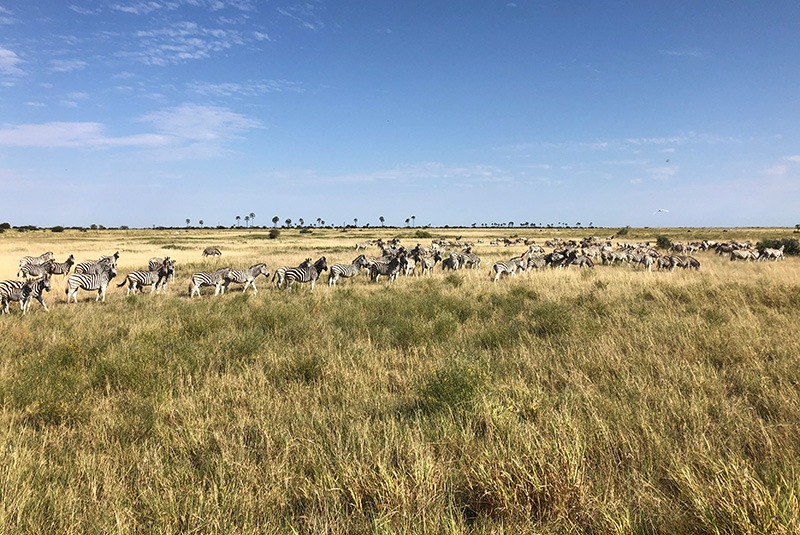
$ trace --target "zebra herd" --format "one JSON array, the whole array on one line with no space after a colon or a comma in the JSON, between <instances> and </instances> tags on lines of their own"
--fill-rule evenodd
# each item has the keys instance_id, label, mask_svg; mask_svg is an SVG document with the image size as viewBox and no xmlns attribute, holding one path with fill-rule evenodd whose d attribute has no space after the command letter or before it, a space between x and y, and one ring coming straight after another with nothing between
<instances>
[{"instance_id":1,"label":"zebra herd","mask_svg":"<svg viewBox=\"0 0 800 535\"><path fill-rule=\"evenodd\" d=\"M188 293L190 298L201 295L201 288L214 287L214 295L224 294L231 284L243 285L242 292L259 293L255 282L260 275L271 282L274 288L288 290L307 283L312 291L324 272L328 271L327 286L336 287L340 280L354 278L363 273L373 284L384 278L391 282L402 276L429 276L438 264L443 271L478 270L482 260L473 250L472 242L433 240L428 248L418 244L409 250L396 239L386 242L379 240L356 243L356 252L377 246L381 252L377 257L361 253L350 263L329 263L324 255L317 259L307 258L298 265L278 267L271 273L263 261L243 270L226 267L210 271L195 272L191 275ZM625 266L648 271L696 270L700 270L700 262L688 252L715 250L719 254L729 254L731 260L784 260L784 249L754 248L750 242L715 243L707 241L684 244L675 243L663 254L649 244L612 243L607 239L587 238L580 241L549 240L544 244L553 250L548 252L531 240L504 240L493 244L507 246L522 244L528 247L522 254L491 264L490 280L494 282L528 271L574 267L592 269L598 264L609 266ZM51 291L52 275L62 275L66 280L66 303L77 302L78 290L97 292L96 301L105 301L108 285L117 275L117 265L120 255L118 251L94 260L76 263L72 254L63 262L57 262L52 252L21 258L17 275L23 280L0 280L0 313L9 313L10 302L18 302L22 313L26 313L34 298L47 311L42 293ZM168 282L175 281L175 259L166 258L150 258L147 268L129 272L117 287L127 286L126 296L142 292L148 285L152 294L163 292ZM219 248L209 247L202 251L204 257L221 255Z\"/></svg>"}]
</instances>

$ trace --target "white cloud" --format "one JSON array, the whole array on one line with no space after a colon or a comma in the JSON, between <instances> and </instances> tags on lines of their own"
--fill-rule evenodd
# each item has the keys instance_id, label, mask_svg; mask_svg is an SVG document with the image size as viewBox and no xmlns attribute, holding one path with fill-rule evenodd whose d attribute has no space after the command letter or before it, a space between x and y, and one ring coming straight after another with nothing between
<instances>
[{"instance_id":1,"label":"white cloud","mask_svg":"<svg viewBox=\"0 0 800 535\"><path fill-rule=\"evenodd\" d=\"M245 40L238 31L205 28L194 22L185 21L173 25L167 28L147 31L140 31L135 34L141 41L141 51L131 55L145 64L162 66L196 59L209 58L212 54L244 44Z\"/></svg>"},{"instance_id":2,"label":"white cloud","mask_svg":"<svg viewBox=\"0 0 800 535\"><path fill-rule=\"evenodd\" d=\"M260 123L243 115L231 111L226 108L185 104L177 107L158 111L147 114L138 119L138 122L149 123L159 132L185 140L202 141L223 141L235 137L240 133L247 130L260 127Z\"/></svg>"},{"instance_id":3,"label":"white cloud","mask_svg":"<svg viewBox=\"0 0 800 535\"><path fill-rule=\"evenodd\" d=\"M180 5L175 2L160 2L159 1L148 1L130 2L126 4L115 4L109 7L114 10L130 14L139 15L146 15L155 11L164 9L169 10L175 9Z\"/></svg>"},{"instance_id":4,"label":"white cloud","mask_svg":"<svg viewBox=\"0 0 800 535\"><path fill-rule=\"evenodd\" d=\"M142 135L113 138L106 135L102 124L91 122L51 122L42 124L26 124L13 126L5 125L0 129L0 146L38 148L92 148L114 146L150 146L163 144L165 140L163 136L151 135Z\"/></svg>"},{"instance_id":5,"label":"white cloud","mask_svg":"<svg viewBox=\"0 0 800 535\"><path fill-rule=\"evenodd\" d=\"M86 61L80 60L50 60L50 72L60 72L65 73L85 69L88 65Z\"/></svg>"},{"instance_id":6,"label":"white cloud","mask_svg":"<svg viewBox=\"0 0 800 535\"><path fill-rule=\"evenodd\" d=\"M14 76L21 76L25 74L23 70L17 66L23 62L16 53L8 49L0 47L0 74L4 74Z\"/></svg>"},{"instance_id":7,"label":"white cloud","mask_svg":"<svg viewBox=\"0 0 800 535\"><path fill-rule=\"evenodd\" d=\"M789 156L784 159L786 160L795 163L800 163L800 155L792 155L794 156Z\"/></svg>"},{"instance_id":8,"label":"white cloud","mask_svg":"<svg viewBox=\"0 0 800 535\"><path fill-rule=\"evenodd\" d=\"M235 95L246 96L256 96L268 93L289 91L296 92L303 92L302 84L285 80L261 80L259 81L253 81L222 83L216 83L196 82L189 84L189 89L195 93L208 96L231 96Z\"/></svg>"},{"instance_id":9,"label":"white cloud","mask_svg":"<svg viewBox=\"0 0 800 535\"><path fill-rule=\"evenodd\" d=\"M697 48L687 48L683 49L661 50L658 53L662 55L682 57L703 58L705 57L705 54Z\"/></svg>"}]
</instances>

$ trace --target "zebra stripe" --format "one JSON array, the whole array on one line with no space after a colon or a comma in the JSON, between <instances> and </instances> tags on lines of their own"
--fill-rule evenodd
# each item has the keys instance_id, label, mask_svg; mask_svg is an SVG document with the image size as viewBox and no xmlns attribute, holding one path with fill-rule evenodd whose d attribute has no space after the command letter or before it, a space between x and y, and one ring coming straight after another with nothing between
<instances>
[{"instance_id":1,"label":"zebra stripe","mask_svg":"<svg viewBox=\"0 0 800 535\"><path fill-rule=\"evenodd\" d=\"M283 286L286 272L293 267L289 266L284 266L276 269L274 273L271 281L276 288L280 288ZM308 258L296 267L302 268L308 267L312 265L312 258Z\"/></svg>"},{"instance_id":2,"label":"zebra stripe","mask_svg":"<svg viewBox=\"0 0 800 535\"><path fill-rule=\"evenodd\" d=\"M49 251L37 256L26 256L20 259L19 266L21 268L26 265L39 265L51 260L54 256L53 252Z\"/></svg>"},{"instance_id":3,"label":"zebra stripe","mask_svg":"<svg viewBox=\"0 0 800 535\"><path fill-rule=\"evenodd\" d=\"M71 253L66 261L62 263L51 261L51 274L68 275L71 269L75 262L74 257Z\"/></svg>"},{"instance_id":4,"label":"zebra stripe","mask_svg":"<svg viewBox=\"0 0 800 535\"><path fill-rule=\"evenodd\" d=\"M195 294L200 296L200 288L206 286L215 286L215 291L214 295L220 294L222 284L223 284L225 275L229 270L229 268L223 268L213 272L199 272L192 275L189 289L190 297L194 297Z\"/></svg>"},{"instance_id":5,"label":"zebra stripe","mask_svg":"<svg viewBox=\"0 0 800 535\"><path fill-rule=\"evenodd\" d=\"M364 254L357 256L351 264L332 264L329 268L328 286L336 286L339 278L351 278L357 276L362 268L367 265L367 260Z\"/></svg>"},{"instance_id":6,"label":"zebra stripe","mask_svg":"<svg viewBox=\"0 0 800 535\"><path fill-rule=\"evenodd\" d=\"M18 276L25 278L32 278L41 277L45 275L49 276L52 272L53 261L50 260L42 264L28 264L19 268Z\"/></svg>"},{"instance_id":7,"label":"zebra stripe","mask_svg":"<svg viewBox=\"0 0 800 535\"><path fill-rule=\"evenodd\" d=\"M46 312L49 311L43 299L43 292L51 290L51 284L49 276L38 279L29 279L26 281L4 281L0 282L0 295L2 302L2 310L0 313L10 313L9 308L10 301L16 301L20 303L20 309L24 316L29 308L31 299L35 298L40 304Z\"/></svg>"},{"instance_id":8,"label":"zebra stripe","mask_svg":"<svg viewBox=\"0 0 800 535\"><path fill-rule=\"evenodd\" d=\"M377 282L380 276L387 276L390 281L394 281L397 277L400 271L401 265L401 257L389 258L385 257L369 261L369 271L371 282Z\"/></svg>"},{"instance_id":9,"label":"zebra stripe","mask_svg":"<svg viewBox=\"0 0 800 535\"><path fill-rule=\"evenodd\" d=\"M163 289L169 276L172 271L169 264L162 264L158 270L144 271L138 271L130 272L125 279L116 287L123 287L127 282L128 286L126 296L132 292L136 293L137 289L142 292L144 286L151 286L151 293L157 293L160 286Z\"/></svg>"},{"instance_id":10,"label":"zebra stripe","mask_svg":"<svg viewBox=\"0 0 800 535\"><path fill-rule=\"evenodd\" d=\"M161 267L166 265L170 269L169 276L169 281L174 282L175 271L175 267L176 261L167 257L163 258L157 257L153 257L148 262L148 271L159 271Z\"/></svg>"},{"instance_id":11,"label":"zebra stripe","mask_svg":"<svg viewBox=\"0 0 800 535\"><path fill-rule=\"evenodd\" d=\"M230 283L244 284L243 293L246 292L247 286L252 286L254 294L257 294L257 288L254 280L260 275L262 275L268 279L269 277L269 273L267 269L267 265L263 263L259 263L250 267L246 270L230 270L225 274L222 289L222 293L224 293Z\"/></svg>"},{"instance_id":12,"label":"zebra stripe","mask_svg":"<svg viewBox=\"0 0 800 535\"><path fill-rule=\"evenodd\" d=\"M323 256L310 266L293 268L286 270L284 277L284 288L290 289L294 282L306 283L311 282L311 290L313 291L316 281L319 277L321 272L328 269L326 258Z\"/></svg>"},{"instance_id":13,"label":"zebra stripe","mask_svg":"<svg viewBox=\"0 0 800 535\"><path fill-rule=\"evenodd\" d=\"M109 257L103 256L97 261L85 261L75 265L74 274L97 274L110 268L116 268L116 261L114 256Z\"/></svg>"},{"instance_id":14,"label":"zebra stripe","mask_svg":"<svg viewBox=\"0 0 800 535\"><path fill-rule=\"evenodd\" d=\"M501 261L496 263L491 267L495 274L493 278L493 282L497 282L504 274L512 276L515 276L518 271L527 269L527 263L521 260L521 259L513 259L506 262Z\"/></svg>"},{"instance_id":15,"label":"zebra stripe","mask_svg":"<svg viewBox=\"0 0 800 535\"><path fill-rule=\"evenodd\" d=\"M77 295L78 289L82 289L90 291L98 291L96 301L102 300L105 303L106 290L110 280L114 278L117 273L114 267L110 266L106 266L106 268L98 273L90 274L74 274L69 276L67 282L66 294L68 303L72 300L77 303ZM102 266L104 264L97 264Z\"/></svg>"}]
</instances>

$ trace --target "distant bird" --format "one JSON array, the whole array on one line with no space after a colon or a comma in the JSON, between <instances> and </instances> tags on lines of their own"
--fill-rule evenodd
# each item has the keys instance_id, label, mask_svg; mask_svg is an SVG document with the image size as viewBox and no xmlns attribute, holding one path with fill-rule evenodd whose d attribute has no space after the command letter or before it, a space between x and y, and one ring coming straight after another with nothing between
<instances>
[{"instance_id":1,"label":"distant bird","mask_svg":"<svg viewBox=\"0 0 800 535\"><path fill-rule=\"evenodd\" d=\"M669 163L671 161L668 159L666 159L666 163Z\"/></svg>"},{"instance_id":2,"label":"distant bird","mask_svg":"<svg viewBox=\"0 0 800 535\"><path fill-rule=\"evenodd\" d=\"M658 210L654 212L654 214L661 213L669 213L669 210L667 209L658 209Z\"/></svg>"}]
</instances>

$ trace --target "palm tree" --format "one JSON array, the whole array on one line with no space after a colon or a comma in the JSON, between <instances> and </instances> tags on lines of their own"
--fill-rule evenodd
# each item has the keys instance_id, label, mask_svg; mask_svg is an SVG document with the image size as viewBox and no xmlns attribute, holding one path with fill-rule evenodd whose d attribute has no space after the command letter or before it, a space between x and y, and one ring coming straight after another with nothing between
<instances>
[{"instance_id":1,"label":"palm tree","mask_svg":"<svg viewBox=\"0 0 800 535\"><path fill-rule=\"evenodd\" d=\"M239 226L241 218L242 217L238 215L235 217L236 221L237 227Z\"/></svg>"},{"instance_id":2,"label":"palm tree","mask_svg":"<svg viewBox=\"0 0 800 535\"><path fill-rule=\"evenodd\" d=\"M200 219L199 222L199 224L201 227L202 228L204 224L204 220L202 219Z\"/></svg>"},{"instance_id":3,"label":"palm tree","mask_svg":"<svg viewBox=\"0 0 800 535\"><path fill-rule=\"evenodd\" d=\"M318 217L317 220L316 218L317 224L318 226L322 226L323 222L322 219Z\"/></svg>"},{"instance_id":4,"label":"palm tree","mask_svg":"<svg viewBox=\"0 0 800 535\"><path fill-rule=\"evenodd\" d=\"M272 218L273 226L276 226L280 219L279 220L279 215L278 217L277 215Z\"/></svg>"},{"instance_id":5,"label":"palm tree","mask_svg":"<svg viewBox=\"0 0 800 535\"><path fill-rule=\"evenodd\" d=\"M251 212L249 215L250 220L251 222L255 219L256 215L254 212Z\"/></svg>"},{"instance_id":6,"label":"palm tree","mask_svg":"<svg viewBox=\"0 0 800 535\"><path fill-rule=\"evenodd\" d=\"M324 220L320 220L321 227L322 226L324 227L325 226L325 222Z\"/></svg>"},{"instance_id":7,"label":"palm tree","mask_svg":"<svg viewBox=\"0 0 800 535\"><path fill-rule=\"evenodd\" d=\"M357 227L358 225L358 218L354 218L354 226Z\"/></svg>"},{"instance_id":8,"label":"palm tree","mask_svg":"<svg viewBox=\"0 0 800 535\"><path fill-rule=\"evenodd\" d=\"M190 219L188 218L184 221L186 222L186 226L189 227L190 223Z\"/></svg>"},{"instance_id":9,"label":"palm tree","mask_svg":"<svg viewBox=\"0 0 800 535\"><path fill-rule=\"evenodd\" d=\"M412 228L414 225L416 216L412 215L411 217L412 223Z\"/></svg>"},{"instance_id":10,"label":"palm tree","mask_svg":"<svg viewBox=\"0 0 800 535\"><path fill-rule=\"evenodd\" d=\"M292 222L291 218L287 218L285 221L285 223L286 227L290 227Z\"/></svg>"},{"instance_id":11,"label":"palm tree","mask_svg":"<svg viewBox=\"0 0 800 535\"><path fill-rule=\"evenodd\" d=\"M299 224L300 227L304 227L304 220L303 218L299 218L298 220Z\"/></svg>"},{"instance_id":12,"label":"palm tree","mask_svg":"<svg viewBox=\"0 0 800 535\"><path fill-rule=\"evenodd\" d=\"M379 219L379 220L381 224L381 226L384 226L385 219L384 216L380 216Z\"/></svg>"},{"instance_id":13,"label":"palm tree","mask_svg":"<svg viewBox=\"0 0 800 535\"><path fill-rule=\"evenodd\" d=\"M250 217L251 216L247 215L244 217L245 223L246 221L246 226L249 227Z\"/></svg>"},{"instance_id":14,"label":"palm tree","mask_svg":"<svg viewBox=\"0 0 800 535\"><path fill-rule=\"evenodd\" d=\"M406 226L408 226L410 221L410 218L406 218L405 221Z\"/></svg>"},{"instance_id":15,"label":"palm tree","mask_svg":"<svg viewBox=\"0 0 800 535\"><path fill-rule=\"evenodd\" d=\"M509 221L508 226L510 228L514 226L513 221Z\"/></svg>"}]
</instances>

